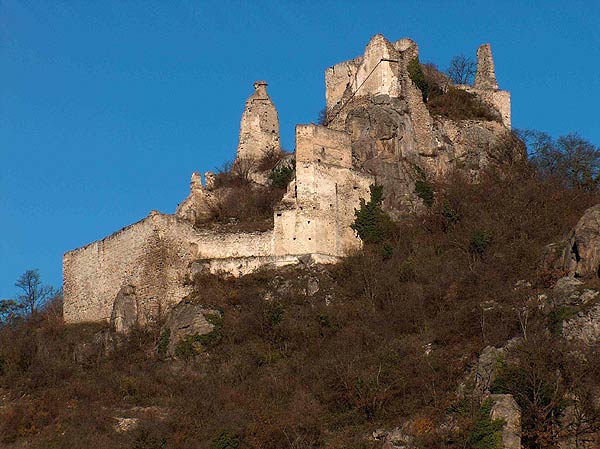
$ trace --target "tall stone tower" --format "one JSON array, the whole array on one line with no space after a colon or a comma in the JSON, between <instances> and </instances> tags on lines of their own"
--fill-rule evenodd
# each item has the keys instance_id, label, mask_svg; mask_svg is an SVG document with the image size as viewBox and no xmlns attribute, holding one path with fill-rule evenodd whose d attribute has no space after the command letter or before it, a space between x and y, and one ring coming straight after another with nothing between
<instances>
[{"instance_id":1,"label":"tall stone tower","mask_svg":"<svg viewBox=\"0 0 600 449\"><path fill-rule=\"evenodd\" d=\"M498 84L496 79L494 63L490 44L488 43L480 46L477 51L477 70L474 85L475 88L482 89L491 89L498 90Z\"/></svg>"},{"instance_id":2,"label":"tall stone tower","mask_svg":"<svg viewBox=\"0 0 600 449\"><path fill-rule=\"evenodd\" d=\"M270 152L280 152L280 138L279 123L277 111L268 94L266 89L267 83L264 81L255 81L254 86L255 92L250 96L246 102L240 125L240 131L239 142L237 150L236 160L249 159L259 160L266 154Z\"/></svg>"}]
</instances>

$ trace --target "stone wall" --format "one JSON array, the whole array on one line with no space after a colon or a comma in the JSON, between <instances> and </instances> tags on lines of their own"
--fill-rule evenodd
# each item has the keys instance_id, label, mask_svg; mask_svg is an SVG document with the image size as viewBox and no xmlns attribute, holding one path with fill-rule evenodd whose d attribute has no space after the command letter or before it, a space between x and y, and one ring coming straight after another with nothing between
<instances>
[{"instance_id":1,"label":"stone wall","mask_svg":"<svg viewBox=\"0 0 600 449\"><path fill-rule=\"evenodd\" d=\"M236 274L244 274L254 270L259 265L273 261L264 257L272 255L273 237L272 231L249 233L228 233L215 229L196 230L189 221L174 216L152 212L148 217L105 238L65 254L63 259L64 317L66 322L99 321L109 320L115 298L122 286L129 285L135 286L142 321L152 320L161 312L180 301L190 292L186 284L192 262L201 259L213 259L221 262L208 267L213 272L230 269Z\"/></svg>"},{"instance_id":2,"label":"stone wall","mask_svg":"<svg viewBox=\"0 0 600 449\"><path fill-rule=\"evenodd\" d=\"M274 244L275 255L312 253L333 256L344 256L360 248L361 243L350 226L354 219L354 209L359 206L360 198L368 199L369 193L369 185L374 182L373 178L351 169L351 146L349 134L314 125L297 125L296 130L296 181L291 184L285 197L275 213Z\"/></svg>"},{"instance_id":3,"label":"stone wall","mask_svg":"<svg viewBox=\"0 0 600 449\"><path fill-rule=\"evenodd\" d=\"M367 198L372 178L352 170L352 156L350 138L347 133L312 125L298 125L297 130L297 152L296 177L275 213L273 230L261 232L228 232L218 226L197 227L197 217L215 193L203 190L199 174L193 174L190 186L191 194L178 209L177 215L166 215L154 212L144 219L106 238L65 254L63 261L65 302L64 314L65 322L102 321L110 318L115 297L123 286L134 286L141 322L155 319L157 315L182 299L190 292L186 282L194 272L206 271L237 276L249 273L265 265L280 266L296 263L309 254L314 261L329 263L360 248L360 241L350 227L361 198Z\"/></svg>"},{"instance_id":4,"label":"stone wall","mask_svg":"<svg viewBox=\"0 0 600 449\"><path fill-rule=\"evenodd\" d=\"M141 300L140 311L150 316L158 310L180 300L188 293L180 277L187 273L186 268L195 251L190 243L193 229L189 222L154 212L143 220L119 231L106 238L65 254L63 260L64 316L66 322L93 321L109 320L111 314L113 303L120 288L125 285L136 285L136 293Z\"/></svg>"}]
</instances>

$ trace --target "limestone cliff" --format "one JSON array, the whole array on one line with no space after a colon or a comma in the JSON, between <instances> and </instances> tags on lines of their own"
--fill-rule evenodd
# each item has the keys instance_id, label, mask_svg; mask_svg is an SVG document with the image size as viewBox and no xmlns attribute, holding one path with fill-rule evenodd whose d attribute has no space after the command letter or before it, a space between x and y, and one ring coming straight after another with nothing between
<instances>
[{"instance_id":1,"label":"limestone cliff","mask_svg":"<svg viewBox=\"0 0 600 449\"><path fill-rule=\"evenodd\" d=\"M523 147L512 136L510 129L510 93L498 90L491 51L489 44L482 45L478 51L478 70L475 86L452 86L450 81L439 87L441 96L457 96L453 101L468 101L484 112L480 117L467 118L440 114L428 103L410 75L409 65L418 59L418 45L410 39L402 39L392 44L381 35L376 35L369 41L363 56L336 65L326 70L327 126L333 129L346 131L351 137L354 166L375 176L380 184L385 186L387 209L398 212L409 210L419 203L415 193L415 181L424 174L432 180L442 177L454 169L461 169L474 179L481 169L492 162L506 162L524 156Z\"/></svg>"}]
</instances>

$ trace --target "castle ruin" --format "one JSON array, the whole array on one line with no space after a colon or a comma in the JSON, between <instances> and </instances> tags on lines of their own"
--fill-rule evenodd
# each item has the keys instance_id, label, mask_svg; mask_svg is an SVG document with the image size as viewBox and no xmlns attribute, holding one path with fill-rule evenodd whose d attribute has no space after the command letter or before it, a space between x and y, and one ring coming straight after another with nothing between
<instances>
[{"instance_id":1,"label":"castle ruin","mask_svg":"<svg viewBox=\"0 0 600 449\"><path fill-rule=\"evenodd\" d=\"M283 266L309 260L319 263L331 263L360 249L362 244L350 226L361 199L368 199L370 185L379 182L385 187L387 205L390 210L419 202L414 196L415 166L434 177L445 173L455 160L469 160L475 150L478 164L485 164L485 152L497 137L510 129L510 94L498 89L489 45L480 47L475 86L457 86L476 95L498 112L498 121L473 120L460 122L431 116L420 92L410 78L406 67L418 54L418 46L410 38L391 43L383 36L375 35L368 44L363 56L333 66L325 71L327 115L326 125L296 125L295 171L284 196L274 209L272 229L240 232L211 222L211 212L219 200L220 190L215 185L215 175L209 172L204 174L204 185L200 173L192 173L189 196L180 204L173 215L153 211L145 218L103 239L66 253L63 260L65 322L108 321L117 295L124 286L135 291L137 313L141 320L149 320L182 300L190 292L189 279L196 272L225 273L236 276L249 273L263 266ZM277 111L267 92L267 82L258 81L246 103L242 117L235 165L247 160L258 161L267 155L281 153ZM255 176L255 182L268 183L266 176Z\"/></svg>"}]
</instances>

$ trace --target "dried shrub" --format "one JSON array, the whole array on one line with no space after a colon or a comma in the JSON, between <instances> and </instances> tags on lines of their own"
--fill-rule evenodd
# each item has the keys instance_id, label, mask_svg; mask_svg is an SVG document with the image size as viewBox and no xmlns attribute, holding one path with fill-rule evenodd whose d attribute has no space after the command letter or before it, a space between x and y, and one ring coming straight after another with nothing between
<instances>
[{"instance_id":1,"label":"dried shrub","mask_svg":"<svg viewBox=\"0 0 600 449\"><path fill-rule=\"evenodd\" d=\"M502 121L498 112L484 102L474 94L458 88L450 87L446 92L431 99L427 104L428 108L432 115L442 116L454 120L465 120L474 119L494 121Z\"/></svg>"},{"instance_id":2,"label":"dried shrub","mask_svg":"<svg viewBox=\"0 0 600 449\"><path fill-rule=\"evenodd\" d=\"M285 192L285 188L269 187L254 185L248 185L245 187L240 187L230 188L222 191L221 197L213 210L213 217L217 222L226 223L239 223L260 225L266 223L272 227L273 215L274 206L280 201Z\"/></svg>"},{"instance_id":3,"label":"dried shrub","mask_svg":"<svg viewBox=\"0 0 600 449\"><path fill-rule=\"evenodd\" d=\"M257 165L257 171L265 172L273 170L278 164L286 155L287 153L283 151L276 150L272 148L266 152L260 160Z\"/></svg>"}]
</instances>

